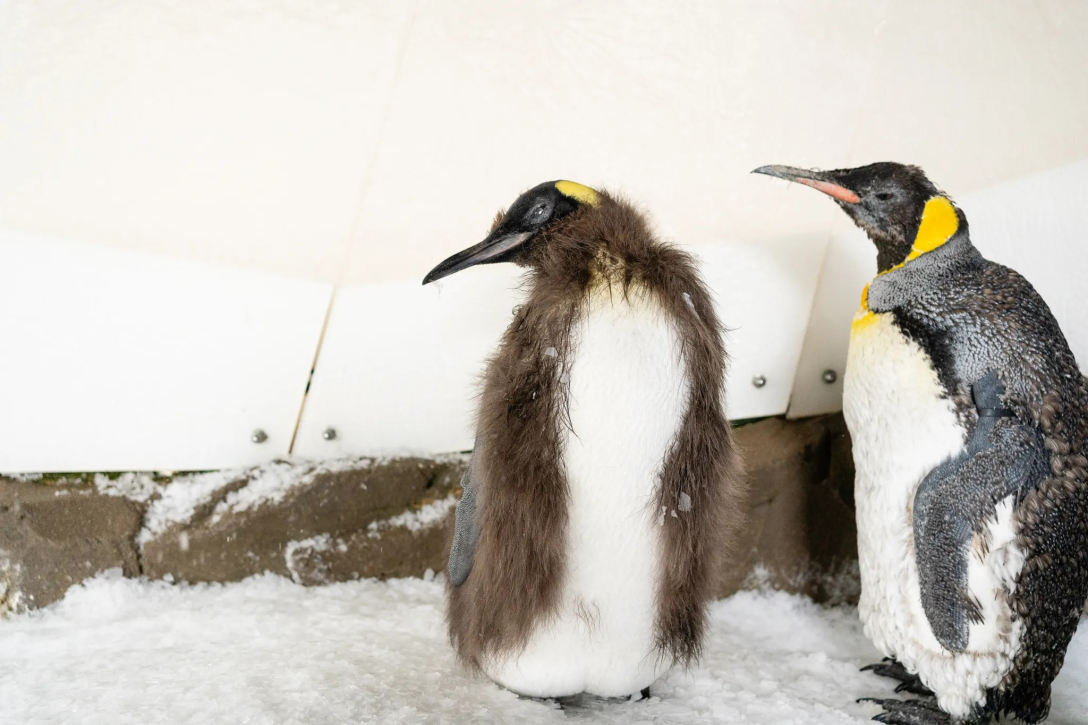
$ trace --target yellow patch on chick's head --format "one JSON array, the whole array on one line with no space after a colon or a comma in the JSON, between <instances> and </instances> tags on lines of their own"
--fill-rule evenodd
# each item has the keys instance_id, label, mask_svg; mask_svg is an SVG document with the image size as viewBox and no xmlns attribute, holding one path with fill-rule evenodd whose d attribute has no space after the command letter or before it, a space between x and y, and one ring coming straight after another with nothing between
<instances>
[{"instance_id":1,"label":"yellow patch on chick's head","mask_svg":"<svg viewBox=\"0 0 1088 725\"><path fill-rule=\"evenodd\" d=\"M555 188L564 195L585 204L592 206L599 206L601 202L600 194L595 190L587 186L572 181L562 180L555 183Z\"/></svg>"}]
</instances>

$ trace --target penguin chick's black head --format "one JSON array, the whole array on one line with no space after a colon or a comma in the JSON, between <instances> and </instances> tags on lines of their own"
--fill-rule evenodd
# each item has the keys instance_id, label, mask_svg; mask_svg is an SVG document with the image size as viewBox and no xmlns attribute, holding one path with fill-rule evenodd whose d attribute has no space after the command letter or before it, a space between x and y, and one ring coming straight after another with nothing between
<instances>
[{"instance_id":1,"label":"penguin chick's black head","mask_svg":"<svg viewBox=\"0 0 1088 725\"><path fill-rule=\"evenodd\" d=\"M572 181L561 180L542 183L521 195L506 212L500 214L496 225L482 242L455 254L440 263L424 277L424 285L475 265L502 262L524 263L527 254L540 237L540 233L557 221L584 206L597 207L601 202L601 197L595 190Z\"/></svg>"},{"instance_id":2,"label":"penguin chick's black head","mask_svg":"<svg viewBox=\"0 0 1088 725\"><path fill-rule=\"evenodd\" d=\"M966 220L946 196L939 191L919 167L890 162L880 162L856 168L821 171L774 165L761 167L752 172L778 177L810 186L832 197L836 202L871 239L878 250L878 270L884 272L944 243L961 228L966 229Z\"/></svg>"}]
</instances>

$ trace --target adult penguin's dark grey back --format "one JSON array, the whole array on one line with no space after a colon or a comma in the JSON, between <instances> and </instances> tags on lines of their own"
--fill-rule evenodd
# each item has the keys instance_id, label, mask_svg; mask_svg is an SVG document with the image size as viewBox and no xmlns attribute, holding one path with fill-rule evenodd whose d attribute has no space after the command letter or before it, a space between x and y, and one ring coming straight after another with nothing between
<instances>
[{"instance_id":1,"label":"adult penguin's dark grey back","mask_svg":"<svg viewBox=\"0 0 1088 725\"><path fill-rule=\"evenodd\" d=\"M1014 270L985 259L971 243L965 218L950 242L922 256L895 273L878 277L870 286L868 298L871 309L892 309L899 327L929 354L945 388L972 430L978 419L971 397L971 382L983 379L989 371L1000 370L1004 386L1003 405L1030 428L1037 426L1044 452L1043 470L1015 490L1019 543L1026 557L1011 603L1024 625L1017 659L995 696L997 708L1032 723L1045 717L1049 709L1051 683L1063 663L1065 651L1077 627L1088 591L1088 387L1061 329L1044 300L1026 279Z\"/></svg>"},{"instance_id":2,"label":"adult penguin's dark grey back","mask_svg":"<svg viewBox=\"0 0 1088 725\"><path fill-rule=\"evenodd\" d=\"M568 491L563 465L563 434L569 424L569 401L562 380L574 345L573 337L591 293L602 285L616 294L649 294L675 327L688 386L686 410L660 470L655 510L670 512L661 519L662 557L659 566L655 639L659 652L683 664L698 656L706 628L706 604L714 594L719 563L736 528L741 487L737 459L724 405L726 354L712 299L690 255L656 239L634 207L603 192L592 204L555 223L522 263L527 267L528 298L512 320L487 368L479 410L470 484L476 512L474 529L457 535L475 540L468 566L461 562L448 592L448 620L451 639L463 663L479 670L486 658L520 651L536 625L555 615L565 574Z\"/></svg>"}]
</instances>

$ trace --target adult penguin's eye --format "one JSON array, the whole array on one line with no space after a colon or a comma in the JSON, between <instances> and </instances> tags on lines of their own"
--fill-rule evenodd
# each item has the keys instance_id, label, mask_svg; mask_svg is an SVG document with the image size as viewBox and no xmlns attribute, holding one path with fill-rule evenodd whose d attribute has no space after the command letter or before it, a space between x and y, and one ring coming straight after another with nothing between
<instances>
[{"instance_id":1,"label":"adult penguin's eye","mask_svg":"<svg viewBox=\"0 0 1088 725\"><path fill-rule=\"evenodd\" d=\"M885 201L890 200L893 196L893 194L886 192L882 192L875 195L878 200Z\"/></svg>"}]
</instances>

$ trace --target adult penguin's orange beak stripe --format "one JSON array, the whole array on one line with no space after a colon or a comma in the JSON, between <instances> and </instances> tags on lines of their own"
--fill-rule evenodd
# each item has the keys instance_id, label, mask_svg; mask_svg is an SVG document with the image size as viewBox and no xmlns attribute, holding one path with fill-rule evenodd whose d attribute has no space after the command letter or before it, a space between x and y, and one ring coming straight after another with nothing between
<instances>
[{"instance_id":1,"label":"adult penguin's orange beak stripe","mask_svg":"<svg viewBox=\"0 0 1088 725\"><path fill-rule=\"evenodd\" d=\"M755 169L752 173L764 174L800 183L816 189L840 201L848 203L860 203L860 197L854 192L831 180L827 175L822 172L778 165L770 165Z\"/></svg>"},{"instance_id":2,"label":"adult penguin's orange beak stripe","mask_svg":"<svg viewBox=\"0 0 1088 725\"><path fill-rule=\"evenodd\" d=\"M438 280L475 265L492 261L496 261L522 244L531 236L532 232L507 232L497 229L481 242L469 248L455 254L444 260L428 273L423 280L423 285Z\"/></svg>"}]
</instances>

